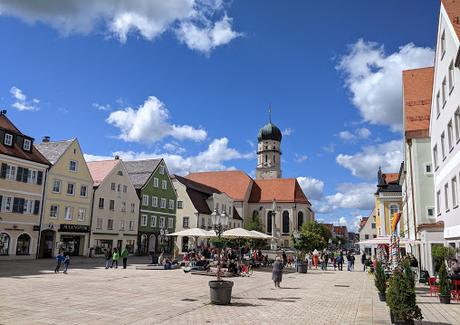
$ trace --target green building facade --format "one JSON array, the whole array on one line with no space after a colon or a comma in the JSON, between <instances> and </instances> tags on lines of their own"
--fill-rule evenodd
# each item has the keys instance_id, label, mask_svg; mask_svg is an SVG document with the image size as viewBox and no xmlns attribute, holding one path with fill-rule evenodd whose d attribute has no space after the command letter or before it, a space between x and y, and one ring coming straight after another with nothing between
<instances>
[{"instance_id":1,"label":"green building facade","mask_svg":"<svg viewBox=\"0 0 460 325\"><path fill-rule=\"evenodd\" d=\"M165 163L163 159L150 159L152 160L130 161L125 162L126 168L140 200L138 235L138 255L158 255L163 251L166 253L173 253L173 238L165 235L174 232L176 224L176 215L177 195Z\"/></svg>"}]
</instances>

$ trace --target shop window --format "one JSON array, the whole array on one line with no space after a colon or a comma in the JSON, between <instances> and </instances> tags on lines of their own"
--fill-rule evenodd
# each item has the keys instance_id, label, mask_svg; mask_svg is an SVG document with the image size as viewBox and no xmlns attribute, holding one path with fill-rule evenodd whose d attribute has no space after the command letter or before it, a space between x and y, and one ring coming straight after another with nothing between
<instances>
[{"instance_id":1,"label":"shop window","mask_svg":"<svg viewBox=\"0 0 460 325\"><path fill-rule=\"evenodd\" d=\"M17 242L16 255L29 255L30 253L30 243L31 239L29 235L27 234L23 234L18 237Z\"/></svg>"},{"instance_id":2,"label":"shop window","mask_svg":"<svg viewBox=\"0 0 460 325\"><path fill-rule=\"evenodd\" d=\"M10 236L8 234L4 233L0 233L0 255L8 255L9 253L10 240Z\"/></svg>"}]
</instances>

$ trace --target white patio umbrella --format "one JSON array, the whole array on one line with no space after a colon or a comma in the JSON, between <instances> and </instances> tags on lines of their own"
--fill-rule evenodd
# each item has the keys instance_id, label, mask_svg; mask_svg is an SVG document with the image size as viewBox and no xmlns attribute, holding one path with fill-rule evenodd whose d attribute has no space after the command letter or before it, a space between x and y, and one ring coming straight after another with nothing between
<instances>
[{"instance_id":1,"label":"white patio umbrella","mask_svg":"<svg viewBox=\"0 0 460 325\"><path fill-rule=\"evenodd\" d=\"M274 237L270 235L269 235L253 230L249 231L256 236L258 236L254 238L258 239L271 239Z\"/></svg>"},{"instance_id":2,"label":"white patio umbrella","mask_svg":"<svg viewBox=\"0 0 460 325\"><path fill-rule=\"evenodd\" d=\"M228 230L223 233L223 237L226 238L261 238L246 229L240 228L234 228L229 230Z\"/></svg>"},{"instance_id":3,"label":"white patio umbrella","mask_svg":"<svg viewBox=\"0 0 460 325\"><path fill-rule=\"evenodd\" d=\"M193 237L195 242L195 247L199 246L198 245L198 239L199 237L206 238L215 237L215 233L209 232L203 229L199 228L190 228L192 229L188 229L173 233L167 235L167 236L188 237Z\"/></svg>"}]
</instances>

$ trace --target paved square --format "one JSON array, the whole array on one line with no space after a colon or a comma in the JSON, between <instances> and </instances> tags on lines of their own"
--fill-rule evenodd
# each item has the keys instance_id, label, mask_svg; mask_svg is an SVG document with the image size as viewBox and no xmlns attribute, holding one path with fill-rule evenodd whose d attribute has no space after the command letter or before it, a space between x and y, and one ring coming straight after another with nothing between
<instances>
[{"instance_id":1,"label":"paved square","mask_svg":"<svg viewBox=\"0 0 460 325\"><path fill-rule=\"evenodd\" d=\"M365 272L311 271L307 274L285 273L282 284L284 289L273 290L270 272L255 272L250 278L234 278L233 300L231 306L216 306L209 304L209 289L207 284L211 277L186 274L181 270L161 271L135 270L135 266L147 263L146 258L131 258L128 269L104 269L102 259L74 259L68 274L53 274L54 260L0 262L0 324L193 324L390 324L388 309L384 303L379 302L371 278ZM433 314L436 298L423 297L422 307L433 322L439 319ZM459 304L446 307L444 312L455 316L454 308L459 308ZM443 320L450 322L447 315Z\"/></svg>"}]
</instances>

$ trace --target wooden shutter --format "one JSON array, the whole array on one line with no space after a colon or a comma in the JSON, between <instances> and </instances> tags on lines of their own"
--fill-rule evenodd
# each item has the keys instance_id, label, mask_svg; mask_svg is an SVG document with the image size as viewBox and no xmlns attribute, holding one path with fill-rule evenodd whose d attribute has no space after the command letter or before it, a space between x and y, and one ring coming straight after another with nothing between
<instances>
[{"instance_id":1,"label":"wooden shutter","mask_svg":"<svg viewBox=\"0 0 460 325\"><path fill-rule=\"evenodd\" d=\"M37 185L41 185L42 183L43 176L43 172L42 171L38 171L37 178Z\"/></svg>"},{"instance_id":2,"label":"wooden shutter","mask_svg":"<svg viewBox=\"0 0 460 325\"><path fill-rule=\"evenodd\" d=\"M3 163L1 165L0 178L1 178L5 179L6 177L7 164Z\"/></svg>"},{"instance_id":3,"label":"wooden shutter","mask_svg":"<svg viewBox=\"0 0 460 325\"><path fill-rule=\"evenodd\" d=\"M38 215L39 213L40 204L40 200L35 200L34 205L34 209L33 213L34 215Z\"/></svg>"},{"instance_id":4,"label":"wooden shutter","mask_svg":"<svg viewBox=\"0 0 460 325\"><path fill-rule=\"evenodd\" d=\"M19 208L19 200L21 199L17 198L14 198L13 203L13 207L12 212L14 213L18 213L20 211L21 214L22 212Z\"/></svg>"}]
</instances>

